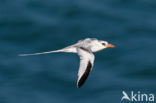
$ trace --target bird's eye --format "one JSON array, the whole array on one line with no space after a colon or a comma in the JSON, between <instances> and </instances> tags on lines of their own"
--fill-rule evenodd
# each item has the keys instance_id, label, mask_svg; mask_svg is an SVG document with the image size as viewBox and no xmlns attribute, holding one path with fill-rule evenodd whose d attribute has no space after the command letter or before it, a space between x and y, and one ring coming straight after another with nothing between
<instances>
[{"instance_id":1,"label":"bird's eye","mask_svg":"<svg viewBox=\"0 0 156 103\"><path fill-rule=\"evenodd\" d=\"M102 43L103 46L106 46L106 43Z\"/></svg>"}]
</instances>

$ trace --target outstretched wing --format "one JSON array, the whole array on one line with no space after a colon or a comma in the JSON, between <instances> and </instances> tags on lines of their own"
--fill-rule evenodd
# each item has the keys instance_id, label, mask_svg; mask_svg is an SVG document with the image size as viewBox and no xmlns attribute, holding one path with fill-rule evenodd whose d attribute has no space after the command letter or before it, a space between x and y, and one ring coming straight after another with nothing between
<instances>
[{"instance_id":1,"label":"outstretched wing","mask_svg":"<svg viewBox=\"0 0 156 103\"><path fill-rule=\"evenodd\" d=\"M78 47L77 50L77 52L80 57L80 64L78 74L77 87L80 88L86 80L89 74L92 69L94 62L94 56L90 49L87 49L83 47Z\"/></svg>"}]
</instances>

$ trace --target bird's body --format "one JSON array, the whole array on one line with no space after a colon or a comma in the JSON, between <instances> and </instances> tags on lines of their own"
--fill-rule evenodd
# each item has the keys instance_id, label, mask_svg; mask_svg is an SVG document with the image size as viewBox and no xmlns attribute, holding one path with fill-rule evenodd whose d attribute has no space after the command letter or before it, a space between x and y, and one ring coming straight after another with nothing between
<instances>
[{"instance_id":1,"label":"bird's body","mask_svg":"<svg viewBox=\"0 0 156 103\"><path fill-rule=\"evenodd\" d=\"M77 87L79 88L84 83L87 78L89 74L92 69L94 62L94 57L95 59L93 52L96 52L104 49L105 48L110 47L114 47L114 45L110 44L108 44L108 42L95 39L96 38L87 38L83 40L81 40L77 43L73 45L69 46L59 50L52 51L39 53L27 54L21 54L20 56L38 55L43 54L53 53L60 52L73 53L77 53L80 57L80 64L78 74Z\"/></svg>"}]
</instances>

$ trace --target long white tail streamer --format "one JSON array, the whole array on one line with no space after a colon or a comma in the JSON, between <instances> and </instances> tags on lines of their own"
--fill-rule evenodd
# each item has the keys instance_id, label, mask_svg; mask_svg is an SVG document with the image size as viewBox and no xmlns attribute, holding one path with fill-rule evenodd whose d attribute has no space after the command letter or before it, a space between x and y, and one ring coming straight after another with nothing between
<instances>
[{"instance_id":1,"label":"long white tail streamer","mask_svg":"<svg viewBox=\"0 0 156 103\"><path fill-rule=\"evenodd\" d=\"M56 51L51 51L38 53L26 54L19 54L19 56L27 56L38 55L47 54L60 52L63 50L54 50Z\"/></svg>"}]
</instances>

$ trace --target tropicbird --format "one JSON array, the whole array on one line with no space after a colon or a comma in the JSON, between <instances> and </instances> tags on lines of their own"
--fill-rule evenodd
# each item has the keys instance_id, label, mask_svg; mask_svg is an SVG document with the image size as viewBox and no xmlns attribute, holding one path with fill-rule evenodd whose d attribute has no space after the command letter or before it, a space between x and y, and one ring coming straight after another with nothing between
<instances>
[{"instance_id":1,"label":"tropicbird","mask_svg":"<svg viewBox=\"0 0 156 103\"><path fill-rule=\"evenodd\" d=\"M99 40L95 38L88 38L81 40L77 42L77 43L59 50L45 52L29 54L21 54L18 56L24 56L37 55L53 53L61 52L72 53L77 53L80 57L80 63L78 73L77 87L79 88L83 85L92 69L94 62L95 57L93 53L93 52L97 52L102 50L106 48L112 48L116 46L113 45L108 43L107 41Z\"/></svg>"}]
</instances>

